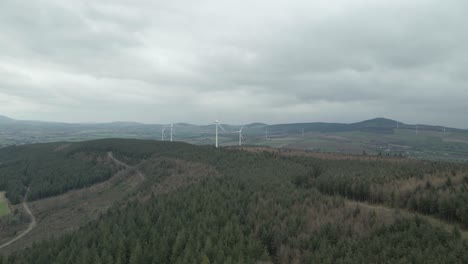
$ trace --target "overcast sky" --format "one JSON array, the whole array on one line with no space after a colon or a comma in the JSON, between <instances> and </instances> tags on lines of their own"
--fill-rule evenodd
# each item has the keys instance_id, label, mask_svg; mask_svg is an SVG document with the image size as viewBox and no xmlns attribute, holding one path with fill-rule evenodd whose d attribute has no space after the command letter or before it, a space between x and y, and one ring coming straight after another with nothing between
<instances>
[{"instance_id":1,"label":"overcast sky","mask_svg":"<svg viewBox=\"0 0 468 264\"><path fill-rule=\"evenodd\" d=\"M248 0L169 1L147 0L0 0L0 114L19 119L77 122L136 121L150 123L186 122L195 123L208 123L218 119L224 123L266 122L273 123L321 121L338 122L353 122L375 117L387 117L410 123L426 123L468 128L468 0L367 0Z\"/></svg>"}]
</instances>

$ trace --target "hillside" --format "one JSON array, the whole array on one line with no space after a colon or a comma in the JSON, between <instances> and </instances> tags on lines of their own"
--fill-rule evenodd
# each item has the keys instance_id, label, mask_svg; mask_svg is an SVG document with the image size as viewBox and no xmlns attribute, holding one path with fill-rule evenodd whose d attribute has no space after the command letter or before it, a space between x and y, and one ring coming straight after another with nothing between
<instances>
[{"instance_id":1,"label":"hillside","mask_svg":"<svg viewBox=\"0 0 468 264\"><path fill-rule=\"evenodd\" d=\"M267 146L288 149L299 149L320 152L334 152L354 154L366 153L375 154L382 153L386 155L402 155L422 159L461 161L468 161L468 130L436 126L407 124L384 118L377 118L352 124L328 123L306 123L269 125L261 123L244 124L243 132L244 144L254 146ZM109 138L129 138L161 140L164 127L165 140L169 139L169 133L168 125L152 124L143 124L131 122L118 122L103 124L79 124L53 123L33 121L22 121L6 119L0 127L0 146L18 145L45 142L69 141L73 142ZM214 145L214 124L202 125L196 125L184 123L175 123L174 128L174 140L200 145ZM219 141L222 146L238 145L238 130L242 127L238 125L222 124L226 131L220 130Z\"/></svg>"},{"instance_id":2,"label":"hillside","mask_svg":"<svg viewBox=\"0 0 468 264\"><path fill-rule=\"evenodd\" d=\"M339 123L325 123L321 122L317 123L308 123L286 124L270 125L269 128L273 133L300 133L303 129L306 131L313 131L325 133L330 133L350 131L356 131L380 133L392 133L397 127L403 129L416 129L416 125L421 130L442 132L445 128L441 126L407 124L394 120L383 118L375 118L373 119L367 120L360 122L347 124ZM446 130L457 132L468 132L468 130L447 127Z\"/></svg>"},{"instance_id":3,"label":"hillside","mask_svg":"<svg viewBox=\"0 0 468 264\"><path fill-rule=\"evenodd\" d=\"M14 121L14 120L9 118L5 116L0 115L0 123L10 123Z\"/></svg>"},{"instance_id":4,"label":"hillside","mask_svg":"<svg viewBox=\"0 0 468 264\"><path fill-rule=\"evenodd\" d=\"M336 155L273 149L247 148L243 150L190 145L185 143L118 139L107 139L63 145L59 143L32 145L8 150L15 158L0 154L0 162L7 168L22 159L34 160L46 157L34 171L50 168L47 164L53 160L77 160L82 167L87 162L112 169L110 161L121 166L111 171L121 176L96 178L101 182L69 192L64 189L65 194L35 201L31 210L39 216L37 229L12 246L17 250L5 248L8 258L4 258L3 263L381 263L464 263L468 261L467 227L468 167L462 164L422 161L393 157ZM39 227L43 221L55 222L54 226L72 221L67 219L89 214L93 215L87 220L83 218L78 230L76 221L71 223L75 227L68 231L51 229L53 239L34 245L27 250L20 250L32 240L41 242L46 236L46 230ZM32 192L43 189L41 182L49 182L46 174L30 174L31 182L37 182L29 187ZM65 201L69 201L57 207L53 204ZM100 201L106 202L101 206L93 207Z\"/></svg>"},{"instance_id":5,"label":"hillside","mask_svg":"<svg viewBox=\"0 0 468 264\"><path fill-rule=\"evenodd\" d=\"M41 144L26 146L13 146L0 149L0 190L6 191L6 197L14 204L20 203L25 195L27 189L31 188L28 198L32 200L43 198L60 194L72 189L81 188L108 179L116 170L115 166L106 160L104 154L77 152L69 144L63 143L54 143L52 144Z\"/></svg>"}]
</instances>

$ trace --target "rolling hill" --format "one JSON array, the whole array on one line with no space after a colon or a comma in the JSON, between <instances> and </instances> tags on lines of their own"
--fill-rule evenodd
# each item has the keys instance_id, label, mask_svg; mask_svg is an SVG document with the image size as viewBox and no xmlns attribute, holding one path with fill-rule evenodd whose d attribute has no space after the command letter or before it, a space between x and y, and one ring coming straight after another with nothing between
<instances>
[{"instance_id":1,"label":"rolling hill","mask_svg":"<svg viewBox=\"0 0 468 264\"><path fill-rule=\"evenodd\" d=\"M438 159L458 161L468 161L468 131L462 129L446 128L439 126L406 124L385 118L376 118L356 123L345 124L339 123L304 123L268 125L261 123L245 124L243 134L246 145L267 146L295 149L306 149L312 151L350 153L357 154L365 152L371 154L402 155L425 159ZM14 120L3 116L0 120L0 146L17 145L44 142L69 141L73 142L107 138L131 138L161 140L161 130L168 125L154 124L143 124L132 122L119 122L99 124L77 124ZM210 145L214 144L214 128L213 124L205 125L196 125L185 123L174 124L175 140L193 144ZM221 145L238 145L238 134L234 132L239 130L241 126L237 125L222 124L226 131L220 131L220 139ZM167 140L169 130L165 130ZM268 130L268 138L265 136Z\"/></svg>"},{"instance_id":2,"label":"rolling hill","mask_svg":"<svg viewBox=\"0 0 468 264\"><path fill-rule=\"evenodd\" d=\"M184 143L126 139L106 139L82 142L38 144L0 149L0 180L9 179L9 167L26 176L22 182L33 193L40 191L49 195L28 202L37 220L37 227L13 244L0 249L0 263L379 263L385 262L398 263L448 263L468 261L467 205L464 201L468 194L467 165L447 162L434 162L392 157L338 155L253 147L216 149L210 146L197 146ZM111 168L113 177L99 177L90 185L65 186L61 192L54 192L56 185L51 185L48 173L33 173L53 170L52 166L62 171L65 179L82 179L84 175L66 171L70 162L81 168L93 171L101 167ZM28 221L18 206L13 205L12 214L0 218L0 244L12 238L24 228ZM27 168L36 161L40 161L29 174ZM0 191L7 190L9 184L1 186Z\"/></svg>"}]
</instances>

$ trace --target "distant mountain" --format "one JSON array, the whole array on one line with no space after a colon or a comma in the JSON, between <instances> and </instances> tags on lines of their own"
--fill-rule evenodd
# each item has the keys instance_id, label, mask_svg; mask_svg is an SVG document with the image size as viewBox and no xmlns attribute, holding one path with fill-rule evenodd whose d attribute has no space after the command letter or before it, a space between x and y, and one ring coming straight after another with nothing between
<instances>
[{"instance_id":1,"label":"distant mountain","mask_svg":"<svg viewBox=\"0 0 468 264\"><path fill-rule=\"evenodd\" d=\"M269 133L275 134L298 134L304 132L315 132L328 133L352 131L358 131L376 133L393 133L396 127L407 129L413 129L437 131L444 131L444 126L406 124L395 120L384 118L375 118L369 120L353 123L327 123L323 122L301 123L279 124L269 125L258 122L244 125L247 134L262 134L268 126ZM168 124L146 124L135 122L126 122L96 123L69 123L19 120L12 119L8 117L0 115L0 123L9 125L17 129L22 129L33 128L62 130L83 128L110 129L114 130L119 128L160 129ZM197 125L186 123L175 123L174 126L177 130L183 129L187 132L200 133L211 133L214 124ZM239 125L222 124L223 128L229 131L239 130L241 126ZM446 127L445 129L452 131L464 132L468 132L468 130Z\"/></svg>"},{"instance_id":2,"label":"distant mountain","mask_svg":"<svg viewBox=\"0 0 468 264\"><path fill-rule=\"evenodd\" d=\"M14 120L5 116L0 115L0 123L9 123L14 122Z\"/></svg>"},{"instance_id":3,"label":"distant mountain","mask_svg":"<svg viewBox=\"0 0 468 264\"><path fill-rule=\"evenodd\" d=\"M380 133L393 133L393 131L397 126L397 121L389 119L383 118L374 118L376 119L372 119L356 123L350 124L348 126L349 129L355 131L371 132Z\"/></svg>"},{"instance_id":4,"label":"distant mountain","mask_svg":"<svg viewBox=\"0 0 468 264\"><path fill-rule=\"evenodd\" d=\"M351 124L352 126L359 127L386 127L395 128L398 121L385 118L375 118L373 119L367 120L360 122Z\"/></svg>"},{"instance_id":5,"label":"distant mountain","mask_svg":"<svg viewBox=\"0 0 468 264\"><path fill-rule=\"evenodd\" d=\"M398 121L385 118L375 118L373 119L367 120L360 122L347 124L339 123L323 123L325 122L307 123L281 124L268 126L269 131L273 133L301 133L303 128L307 132L313 131L317 132L328 133L352 131L357 131L377 133L393 133L395 128L409 129L413 129L437 131L443 131L444 127L440 126L424 125L410 125ZM447 127L445 128L451 131L468 132L468 130Z\"/></svg>"}]
</instances>

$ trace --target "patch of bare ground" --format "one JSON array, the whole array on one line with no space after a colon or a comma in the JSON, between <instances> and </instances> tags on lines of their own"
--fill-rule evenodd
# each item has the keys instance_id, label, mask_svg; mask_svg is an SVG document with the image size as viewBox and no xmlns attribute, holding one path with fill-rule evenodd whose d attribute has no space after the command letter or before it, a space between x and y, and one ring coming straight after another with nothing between
<instances>
[{"instance_id":1,"label":"patch of bare ground","mask_svg":"<svg viewBox=\"0 0 468 264\"><path fill-rule=\"evenodd\" d=\"M62 151L66 149L72 145L71 143L66 143L68 144L63 144L57 147L52 151L57 152L58 152Z\"/></svg>"},{"instance_id":2,"label":"patch of bare ground","mask_svg":"<svg viewBox=\"0 0 468 264\"><path fill-rule=\"evenodd\" d=\"M241 147L240 149L245 151L257 153L260 152L266 152L273 153L278 155L287 156L294 156L309 157L321 159L332 160L350 160L373 161L379 161L402 162L419 162L416 160L407 158L391 157L384 156L366 155L349 154L333 153L327 153L311 152L302 150L292 149L282 149L266 147Z\"/></svg>"}]
</instances>

